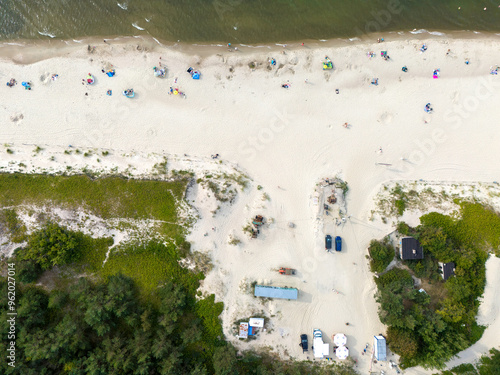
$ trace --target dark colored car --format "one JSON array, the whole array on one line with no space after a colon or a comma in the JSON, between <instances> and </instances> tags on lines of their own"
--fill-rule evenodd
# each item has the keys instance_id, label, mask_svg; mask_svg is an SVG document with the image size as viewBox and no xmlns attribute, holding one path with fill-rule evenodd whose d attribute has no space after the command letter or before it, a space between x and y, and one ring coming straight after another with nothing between
<instances>
[{"instance_id":1,"label":"dark colored car","mask_svg":"<svg viewBox=\"0 0 500 375\"><path fill-rule=\"evenodd\" d=\"M302 348L304 353L308 351L308 339L306 334L302 334L300 337L301 341L300 345Z\"/></svg>"},{"instance_id":2,"label":"dark colored car","mask_svg":"<svg viewBox=\"0 0 500 375\"><path fill-rule=\"evenodd\" d=\"M336 236L335 241L335 250L337 251L341 251L342 245L342 240L340 236Z\"/></svg>"},{"instance_id":3,"label":"dark colored car","mask_svg":"<svg viewBox=\"0 0 500 375\"><path fill-rule=\"evenodd\" d=\"M330 235L326 235L325 240L325 246L326 250L328 250L332 249L332 237Z\"/></svg>"}]
</instances>

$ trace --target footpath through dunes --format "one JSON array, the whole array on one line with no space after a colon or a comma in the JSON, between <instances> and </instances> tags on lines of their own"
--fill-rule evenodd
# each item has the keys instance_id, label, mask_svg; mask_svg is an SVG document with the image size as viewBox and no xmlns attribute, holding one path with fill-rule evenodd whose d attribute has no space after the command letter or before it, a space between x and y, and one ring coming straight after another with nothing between
<instances>
[{"instance_id":1,"label":"footpath through dunes","mask_svg":"<svg viewBox=\"0 0 500 375\"><path fill-rule=\"evenodd\" d=\"M499 76L490 74L490 66L500 61L499 42L495 40L455 40L435 39L427 41L427 52L419 52L423 41L394 41L383 43L362 43L351 46L286 49L283 55L280 49L227 51L218 49L207 55L190 55L168 49L149 51L137 50L136 45L99 45L93 54L85 50L23 66L3 60L0 64L4 79L33 80L33 90L0 86L3 99L0 118L9 119L12 114L23 114L22 122L3 121L0 137L7 143L80 148L109 147L124 153L140 150L208 158L217 153L226 161L236 164L253 180L251 189L240 195L231 208L224 206L213 216L218 204L207 204L191 236L195 249L214 249L215 269L204 282L204 291L215 290L227 308L222 314L226 335L235 320L257 310L253 296L239 288L257 277L296 287L311 297L311 307L300 301L274 301L270 306L270 315L279 310L280 327L291 334L283 340L277 328L259 341L241 344L246 347L264 343L285 345L294 358L303 358L296 339L319 324L325 335L344 331L353 341L352 351L358 354L375 333L383 332L372 295L373 285L364 252L370 239L379 238L391 229L391 223L369 221L372 198L383 182L394 180L494 181L498 179L498 118ZM346 248L339 254L327 254L324 249L324 233L317 220L319 207L313 204L316 182L339 175L348 182L347 213L352 218L343 226L331 226L332 235L341 234ZM275 220L257 241L244 240L240 230L255 213ZM289 265L300 270L298 277L285 279L272 268ZM275 57L278 66L269 70L264 65L251 69L248 63ZM152 68L158 64L160 58L168 68L167 78L154 78ZM47 71L60 77L44 86L35 80ZM106 62L116 66L116 77L110 78L99 72ZM80 83L89 71L99 77L91 88ZM241 235L242 246L228 245L228 235L234 232ZM321 69L326 54L333 60L336 69L326 72ZM191 66L201 70L201 80L192 80L186 69ZM178 87L187 94L185 100L168 93L170 86ZM120 91L132 87L138 94L133 100L125 98ZM280 230L287 221L297 222L294 230ZM16 154L8 154L6 145L2 160L15 161ZM261 185L271 201L262 199L256 185ZM379 53L386 49L391 57L389 61L382 60ZM423 106L431 101L434 113L426 113ZM431 77L437 67L441 72L438 80ZM443 165L468 166L443 170ZM339 289L339 295L329 292L330 288ZM375 51L377 56L371 59L366 54ZM105 96L108 89L113 89L113 96ZM406 74L401 69L405 64L410 69ZM369 82L378 77L378 87ZM288 89L281 88L288 80L291 85Z\"/></svg>"},{"instance_id":2,"label":"footpath through dunes","mask_svg":"<svg viewBox=\"0 0 500 375\"><path fill-rule=\"evenodd\" d=\"M498 345L498 333L500 329L500 259L496 257L490 257L486 264L486 285L484 295L481 301L477 318L478 324L483 325L487 327L481 339L469 348L459 353L456 358L447 363L447 367L451 368L464 363L472 363L487 352L490 348Z\"/></svg>"}]
</instances>

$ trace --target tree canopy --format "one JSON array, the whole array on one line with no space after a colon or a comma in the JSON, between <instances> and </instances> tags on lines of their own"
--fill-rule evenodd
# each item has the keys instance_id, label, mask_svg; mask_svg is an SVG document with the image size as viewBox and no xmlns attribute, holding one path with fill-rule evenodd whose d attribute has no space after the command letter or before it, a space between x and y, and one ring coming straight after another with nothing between
<instances>
[{"instance_id":1,"label":"tree canopy","mask_svg":"<svg viewBox=\"0 0 500 375\"><path fill-rule=\"evenodd\" d=\"M405 235L410 235L418 239L424 250L424 259L403 261L403 268L394 268L380 275L376 280L378 288L376 298L380 305L379 314L381 321L389 326L388 333L388 345L393 351L401 356L400 363L403 368L418 365L440 368L455 354L471 345L480 338L485 327L478 326L475 320L479 305L479 297L483 294L485 285L485 264L489 251L495 251L494 246L498 241L494 235L500 226L500 217L488 209L476 204L468 203L461 206L461 217L456 218L436 213L431 213L421 217L421 225L413 228L404 223L399 223L398 228ZM380 258L384 253L383 242L372 241L370 248L372 270L380 272L385 264L380 262ZM455 275L444 281L438 266L439 262L455 262ZM490 227L480 229L470 221L482 222ZM422 285L416 286L412 277L420 279Z\"/></svg>"},{"instance_id":2,"label":"tree canopy","mask_svg":"<svg viewBox=\"0 0 500 375\"><path fill-rule=\"evenodd\" d=\"M30 260L34 261L40 266L42 270L46 270L54 266L63 265L77 261L81 255L79 251L79 241L82 234L70 231L62 227L55 223L49 223L41 229L31 234L28 239L28 246L18 251L19 258L23 260Z\"/></svg>"}]
</instances>

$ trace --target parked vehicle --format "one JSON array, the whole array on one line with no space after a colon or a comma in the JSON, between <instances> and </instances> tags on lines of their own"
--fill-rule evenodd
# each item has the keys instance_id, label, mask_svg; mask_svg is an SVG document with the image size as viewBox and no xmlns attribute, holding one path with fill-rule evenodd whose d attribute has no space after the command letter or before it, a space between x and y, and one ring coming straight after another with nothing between
<instances>
[{"instance_id":1,"label":"parked vehicle","mask_svg":"<svg viewBox=\"0 0 500 375\"><path fill-rule=\"evenodd\" d=\"M340 236L336 236L335 241L335 250L337 251L341 251L342 245L342 240Z\"/></svg>"},{"instance_id":2,"label":"parked vehicle","mask_svg":"<svg viewBox=\"0 0 500 375\"><path fill-rule=\"evenodd\" d=\"M325 240L325 246L326 250L331 250L332 248L332 237L330 235L326 235Z\"/></svg>"},{"instance_id":3,"label":"parked vehicle","mask_svg":"<svg viewBox=\"0 0 500 375\"><path fill-rule=\"evenodd\" d=\"M313 329L313 347L314 357L317 358L324 358L324 357L329 355L329 344L323 342L321 330L317 329Z\"/></svg>"},{"instance_id":4,"label":"parked vehicle","mask_svg":"<svg viewBox=\"0 0 500 375\"><path fill-rule=\"evenodd\" d=\"M301 346L303 350L303 354L305 352L308 352L308 339L307 334L302 334L300 337L301 341L300 346Z\"/></svg>"},{"instance_id":5,"label":"parked vehicle","mask_svg":"<svg viewBox=\"0 0 500 375\"><path fill-rule=\"evenodd\" d=\"M279 270L279 273L282 275L294 275L296 274L296 270L294 269L281 267Z\"/></svg>"}]
</instances>

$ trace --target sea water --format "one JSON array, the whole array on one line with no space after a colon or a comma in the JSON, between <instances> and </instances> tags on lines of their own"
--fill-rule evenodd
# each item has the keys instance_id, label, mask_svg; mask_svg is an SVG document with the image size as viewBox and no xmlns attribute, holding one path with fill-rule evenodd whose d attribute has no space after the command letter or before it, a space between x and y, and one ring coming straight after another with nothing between
<instances>
[{"instance_id":1,"label":"sea water","mask_svg":"<svg viewBox=\"0 0 500 375\"><path fill-rule=\"evenodd\" d=\"M86 37L103 37L137 35L147 35L163 41L222 43L261 43L340 38L354 38L373 33L382 35L387 31L442 32L457 30L500 32L500 0L250 0L0 0L0 39L70 39Z\"/></svg>"}]
</instances>

